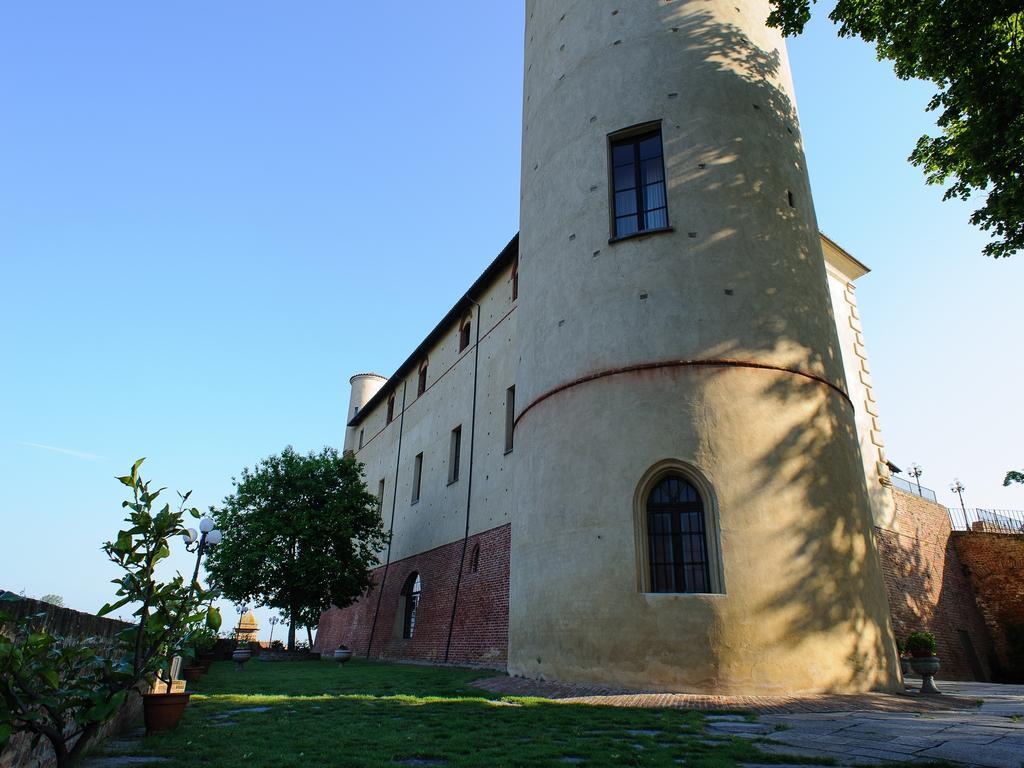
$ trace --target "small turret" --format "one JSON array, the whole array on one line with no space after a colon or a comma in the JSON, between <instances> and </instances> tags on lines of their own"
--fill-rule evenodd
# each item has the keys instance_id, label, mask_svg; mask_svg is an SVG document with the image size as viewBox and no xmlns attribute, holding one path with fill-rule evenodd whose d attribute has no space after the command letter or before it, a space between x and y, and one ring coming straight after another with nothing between
<instances>
[{"instance_id":1,"label":"small turret","mask_svg":"<svg viewBox=\"0 0 1024 768\"><path fill-rule=\"evenodd\" d=\"M361 373L350 377L351 392L346 420L346 424L352 420L366 404L383 386L387 381L386 377L373 373ZM344 450L346 454L353 452L360 447L358 438L359 428L355 427L346 427Z\"/></svg>"}]
</instances>

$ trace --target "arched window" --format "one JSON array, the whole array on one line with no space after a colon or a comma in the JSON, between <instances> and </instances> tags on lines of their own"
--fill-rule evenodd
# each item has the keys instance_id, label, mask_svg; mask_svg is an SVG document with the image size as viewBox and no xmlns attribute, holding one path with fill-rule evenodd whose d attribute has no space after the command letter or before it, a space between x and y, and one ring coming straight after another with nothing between
<instances>
[{"instance_id":1,"label":"arched window","mask_svg":"<svg viewBox=\"0 0 1024 768\"><path fill-rule=\"evenodd\" d=\"M387 414L386 423L389 424L394 418L395 399L395 395L391 394L387 401Z\"/></svg>"},{"instance_id":2,"label":"arched window","mask_svg":"<svg viewBox=\"0 0 1024 768\"><path fill-rule=\"evenodd\" d=\"M705 505L698 490L682 476L670 473L658 482L649 493L646 503L650 574L650 591L665 593L706 593L712 591L705 517Z\"/></svg>"},{"instance_id":3,"label":"arched window","mask_svg":"<svg viewBox=\"0 0 1024 768\"><path fill-rule=\"evenodd\" d=\"M422 396L427 388L428 359L424 359L421 364L419 370L417 388L417 397Z\"/></svg>"},{"instance_id":4,"label":"arched window","mask_svg":"<svg viewBox=\"0 0 1024 768\"><path fill-rule=\"evenodd\" d=\"M479 570L480 552L480 545L476 544L472 552L471 559L471 572L476 574Z\"/></svg>"},{"instance_id":5,"label":"arched window","mask_svg":"<svg viewBox=\"0 0 1024 768\"><path fill-rule=\"evenodd\" d=\"M459 339L459 352L463 351L470 345L471 335L471 320L467 317L460 326Z\"/></svg>"},{"instance_id":6,"label":"arched window","mask_svg":"<svg viewBox=\"0 0 1024 768\"><path fill-rule=\"evenodd\" d=\"M402 637L406 639L412 639L415 628L417 610L421 592L421 580L418 573L413 572L408 578L402 591L403 603L403 614Z\"/></svg>"}]
</instances>

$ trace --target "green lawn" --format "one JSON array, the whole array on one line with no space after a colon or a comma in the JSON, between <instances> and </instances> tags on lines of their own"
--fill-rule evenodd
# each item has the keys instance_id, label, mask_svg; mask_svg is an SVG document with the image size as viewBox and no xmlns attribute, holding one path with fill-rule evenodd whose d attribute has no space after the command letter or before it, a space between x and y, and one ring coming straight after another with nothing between
<instances>
[{"instance_id":1,"label":"green lawn","mask_svg":"<svg viewBox=\"0 0 1024 768\"><path fill-rule=\"evenodd\" d=\"M188 688L194 695L177 732L145 738L144 752L172 758L165 766L216 766L220 768L435 765L440 766L679 766L731 766L741 762L808 762L760 753L754 745L740 738L708 741L701 714L675 710L650 710L559 704L540 699L500 697L469 686L472 680L493 673L462 669L376 663L354 659L342 669L332 662L251 662L239 673L227 662L216 663L208 675Z\"/></svg>"}]
</instances>

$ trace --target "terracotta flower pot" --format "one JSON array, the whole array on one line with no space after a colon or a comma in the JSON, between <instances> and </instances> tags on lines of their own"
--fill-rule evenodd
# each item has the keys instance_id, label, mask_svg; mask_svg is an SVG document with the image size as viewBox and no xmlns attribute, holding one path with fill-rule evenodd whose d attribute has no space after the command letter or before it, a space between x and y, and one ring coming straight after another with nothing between
<instances>
[{"instance_id":1,"label":"terracotta flower pot","mask_svg":"<svg viewBox=\"0 0 1024 768\"><path fill-rule=\"evenodd\" d=\"M197 665L195 666L189 666L184 668L182 672L183 678L187 681L191 682L199 679L205 672L204 667Z\"/></svg>"},{"instance_id":2,"label":"terracotta flower pot","mask_svg":"<svg viewBox=\"0 0 1024 768\"><path fill-rule=\"evenodd\" d=\"M353 653L350 649L346 649L339 648L334 651L334 659L341 665L343 665L352 658Z\"/></svg>"},{"instance_id":3,"label":"terracotta flower pot","mask_svg":"<svg viewBox=\"0 0 1024 768\"><path fill-rule=\"evenodd\" d=\"M240 649L235 650L232 655L232 659L236 664L236 669L240 671L245 663L251 659L251 652L247 649Z\"/></svg>"},{"instance_id":4,"label":"terracotta flower pot","mask_svg":"<svg viewBox=\"0 0 1024 768\"><path fill-rule=\"evenodd\" d=\"M144 694L143 701L145 726L147 734L173 730L178 724L190 698L191 693L158 693L156 694Z\"/></svg>"}]
</instances>

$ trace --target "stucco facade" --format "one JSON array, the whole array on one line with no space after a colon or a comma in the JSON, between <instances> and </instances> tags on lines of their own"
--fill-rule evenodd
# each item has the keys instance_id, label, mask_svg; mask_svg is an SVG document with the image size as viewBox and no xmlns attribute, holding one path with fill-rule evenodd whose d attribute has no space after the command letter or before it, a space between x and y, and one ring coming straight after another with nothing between
<instances>
[{"instance_id":1,"label":"stucco facade","mask_svg":"<svg viewBox=\"0 0 1024 768\"><path fill-rule=\"evenodd\" d=\"M425 572L420 602L444 600L451 618L444 651L428 657L448 661L464 576L475 564L467 544L483 533L509 525L507 670L525 676L703 692L782 692L896 689L899 675L886 594L871 528L886 512L883 458L863 450L873 441L869 391L848 384L867 356L844 295L865 269L817 231L783 40L765 25L767 1L610 3L604 0L527 0L521 225L519 234L392 377L354 376L345 446L364 464L368 488L383 488L382 513L394 537L381 557L380 588L362 599L373 606L373 624L394 627L388 655L424 655L403 639L388 581L409 579L421 554L460 542L455 586L434 597ZM708 582L698 591L658 592L652 588L647 504L654 485L669 476L685 479L701 498ZM638 128L661 136L667 226L616 238L615 215L621 207L610 168L612 142ZM453 430L459 430L459 472L453 478ZM331 638L344 637L344 620L331 614Z\"/></svg>"}]
</instances>

